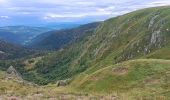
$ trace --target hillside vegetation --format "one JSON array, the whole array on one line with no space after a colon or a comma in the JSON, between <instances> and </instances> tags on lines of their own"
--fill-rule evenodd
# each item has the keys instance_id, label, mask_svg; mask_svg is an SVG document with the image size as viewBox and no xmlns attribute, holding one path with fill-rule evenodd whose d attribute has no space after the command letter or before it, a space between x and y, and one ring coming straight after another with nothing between
<instances>
[{"instance_id":1,"label":"hillside vegetation","mask_svg":"<svg viewBox=\"0 0 170 100\"><path fill-rule=\"evenodd\" d=\"M72 42L68 45L61 48L57 51L50 52L47 55L34 58L26 59L22 59L11 61L5 61L0 62L0 66L1 70L5 71L11 64L20 72L23 77L23 79L34 82L37 84L50 86L55 91L59 91L63 93L69 92L73 93L77 93L77 92L97 95L104 94L109 94L114 95L117 99L128 100L144 99L149 100L166 100L170 99L170 86L170 74L169 76L170 70L170 58L169 54L170 46L170 6L164 7L159 7L143 9L120 16L113 18L107 20L103 22L97 27L95 29L93 26L91 31L85 29L83 35L78 38L74 38ZM56 83L65 80L69 80L67 86L60 88L56 88ZM58 38L51 38L55 35L51 35L53 36L48 36L44 39L50 41L52 40L51 44L55 44ZM47 86L47 91L49 88Z\"/></svg>"},{"instance_id":2,"label":"hillside vegetation","mask_svg":"<svg viewBox=\"0 0 170 100\"><path fill-rule=\"evenodd\" d=\"M56 52L51 53L44 57L36 64L32 70L34 72L44 80L47 81L43 84L57 80L67 79L72 77L90 68L94 71L119 62L125 61L130 59L145 58L145 57L152 58L156 58L157 53L161 53L162 60L168 54L168 50L165 52L158 52L161 50L168 49L170 44L169 40L169 31L170 19L169 12L170 7L158 7L156 8L151 8L140 10L121 16L104 21L99 27L97 27L95 31L89 33L81 39L77 40L77 41L72 43L72 45L66 47Z\"/></svg>"},{"instance_id":3,"label":"hillside vegetation","mask_svg":"<svg viewBox=\"0 0 170 100\"><path fill-rule=\"evenodd\" d=\"M39 54L40 52L41 51L31 50L32 49L27 49L18 45L13 44L6 42L2 40L0 40L0 60L7 60L11 59L12 60L22 58L30 56L28 55Z\"/></svg>"},{"instance_id":4,"label":"hillside vegetation","mask_svg":"<svg viewBox=\"0 0 170 100\"><path fill-rule=\"evenodd\" d=\"M169 78L170 76L170 62L169 60L155 59L139 59L137 60L132 60L121 63L119 63L115 65L109 66L105 68L99 70L92 73L89 73L89 71L87 71L81 74L72 82L70 87L76 87L77 91L83 91L86 93L90 93L111 94L116 94L122 96L124 96L120 94L124 94L125 98L123 99L128 98L125 100L130 100L134 99L134 100L142 98L142 100L144 99L151 100L157 100L155 99L162 100L166 100L170 99L170 86L169 88L170 82Z\"/></svg>"},{"instance_id":5,"label":"hillside vegetation","mask_svg":"<svg viewBox=\"0 0 170 100\"><path fill-rule=\"evenodd\" d=\"M119 63L115 65L108 66L94 72L89 72L92 70L90 69L78 75L68 86L64 87L57 87L57 84L51 84L44 86L40 86L36 87L32 85L28 85L20 83L18 83L14 80L4 80L5 75L4 72L0 72L1 77L0 78L1 81L0 86L0 94L1 94L0 98L7 98L11 97L20 98L27 98L30 100L34 100L35 98L43 100L50 99L64 100L62 99L70 100L74 100L78 98L80 98L84 100L99 99L104 98L102 99L109 100L139 100L137 99L146 100L169 100L170 98L170 89L169 84L170 86L170 79L169 81L170 75L170 60L154 59L140 59L136 60L132 60L121 63Z\"/></svg>"}]
</instances>

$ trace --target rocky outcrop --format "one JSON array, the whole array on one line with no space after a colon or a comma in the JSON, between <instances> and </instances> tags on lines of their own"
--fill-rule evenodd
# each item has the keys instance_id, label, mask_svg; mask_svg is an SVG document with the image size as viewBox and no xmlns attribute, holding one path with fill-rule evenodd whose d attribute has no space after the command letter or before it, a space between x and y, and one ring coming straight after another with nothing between
<instances>
[{"instance_id":1,"label":"rocky outcrop","mask_svg":"<svg viewBox=\"0 0 170 100\"><path fill-rule=\"evenodd\" d=\"M160 42L161 40L161 33L160 35L161 31L159 30L154 32L153 31L151 38L151 43L153 46L156 42Z\"/></svg>"},{"instance_id":2,"label":"rocky outcrop","mask_svg":"<svg viewBox=\"0 0 170 100\"><path fill-rule=\"evenodd\" d=\"M67 86L70 82L70 79L65 79L67 80L61 80L57 81L56 85L57 83L57 87L63 86Z\"/></svg>"},{"instance_id":3,"label":"rocky outcrop","mask_svg":"<svg viewBox=\"0 0 170 100\"><path fill-rule=\"evenodd\" d=\"M11 66L7 69L6 74L6 79L11 79L16 80L22 82L23 82L23 80L21 76L16 70L13 66Z\"/></svg>"},{"instance_id":4,"label":"rocky outcrop","mask_svg":"<svg viewBox=\"0 0 170 100\"><path fill-rule=\"evenodd\" d=\"M17 82L23 84L31 86L39 86L37 84L30 82L27 81L23 79L20 73L12 66L11 66L7 69L5 77L7 80L12 80Z\"/></svg>"},{"instance_id":5,"label":"rocky outcrop","mask_svg":"<svg viewBox=\"0 0 170 100\"><path fill-rule=\"evenodd\" d=\"M149 27L149 29L153 26L156 19L157 18L160 16L157 14L156 15L152 17L149 23L148 29Z\"/></svg>"}]
</instances>

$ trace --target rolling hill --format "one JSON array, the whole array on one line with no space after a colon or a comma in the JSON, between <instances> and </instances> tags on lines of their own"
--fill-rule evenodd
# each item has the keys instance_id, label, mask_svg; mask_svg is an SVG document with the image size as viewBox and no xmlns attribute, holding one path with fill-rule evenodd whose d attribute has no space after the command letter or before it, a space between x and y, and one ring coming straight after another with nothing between
<instances>
[{"instance_id":1,"label":"rolling hill","mask_svg":"<svg viewBox=\"0 0 170 100\"><path fill-rule=\"evenodd\" d=\"M77 91L83 91L86 93L90 93L109 94L114 94L120 98L118 99L125 100L134 100L138 99L155 100L160 100L164 99L166 100L170 99L170 95L169 89L170 91L169 85L170 80L168 79L170 76L170 72L169 74L170 69L169 64L170 66L170 60L154 59L138 59L136 60L131 60L120 63L103 68L92 73L88 70L77 77L74 80L71 84L70 87L74 87L76 92Z\"/></svg>"}]
</instances>

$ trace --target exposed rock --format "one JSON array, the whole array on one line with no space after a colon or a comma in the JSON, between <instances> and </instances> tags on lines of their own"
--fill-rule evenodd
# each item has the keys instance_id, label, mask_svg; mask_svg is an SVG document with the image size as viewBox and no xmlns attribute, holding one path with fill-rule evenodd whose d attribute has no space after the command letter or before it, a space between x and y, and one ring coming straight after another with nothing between
<instances>
[{"instance_id":1,"label":"exposed rock","mask_svg":"<svg viewBox=\"0 0 170 100\"><path fill-rule=\"evenodd\" d=\"M159 15L155 15L154 18L153 16L151 20L150 20L148 28L150 29L153 25L156 18L160 16Z\"/></svg>"},{"instance_id":2,"label":"exposed rock","mask_svg":"<svg viewBox=\"0 0 170 100\"><path fill-rule=\"evenodd\" d=\"M61 80L57 81L57 85L58 87L63 86L65 86L69 84L70 80L71 79L67 79L65 80Z\"/></svg>"},{"instance_id":3,"label":"exposed rock","mask_svg":"<svg viewBox=\"0 0 170 100\"><path fill-rule=\"evenodd\" d=\"M22 81L23 83L23 80L21 76L15 69L13 66L11 66L7 69L6 74L6 79L14 79L18 81Z\"/></svg>"},{"instance_id":4,"label":"exposed rock","mask_svg":"<svg viewBox=\"0 0 170 100\"><path fill-rule=\"evenodd\" d=\"M156 42L160 42L161 41L161 37L160 33L161 31L159 29L157 32L156 30L153 34L152 32L151 40L151 44L155 44Z\"/></svg>"},{"instance_id":5,"label":"exposed rock","mask_svg":"<svg viewBox=\"0 0 170 100\"><path fill-rule=\"evenodd\" d=\"M57 85L58 87L61 86L66 86L68 84L64 81L58 81Z\"/></svg>"},{"instance_id":6,"label":"exposed rock","mask_svg":"<svg viewBox=\"0 0 170 100\"><path fill-rule=\"evenodd\" d=\"M18 72L13 68L15 67L11 66L7 69L7 73L10 74L16 74Z\"/></svg>"},{"instance_id":7,"label":"exposed rock","mask_svg":"<svg viewBox=\"0 0 170 100\"><path fill-rule=\"evenodd\" d=\"M39 86L37 84L30 82L27 81L21 78L23 77L19 74L21 73L18 73L16 69L12 66L11 66L7 69L6 74L5 76L7 80L12 80L20 83L23 84L31 86L36 86L34 87Z\"/></svg>"}]
</instances>

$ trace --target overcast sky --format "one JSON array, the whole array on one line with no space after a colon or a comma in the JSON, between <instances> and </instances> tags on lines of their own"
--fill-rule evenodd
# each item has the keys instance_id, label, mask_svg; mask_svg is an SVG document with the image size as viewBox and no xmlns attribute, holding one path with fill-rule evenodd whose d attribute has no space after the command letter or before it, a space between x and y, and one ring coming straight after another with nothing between
<instances>
[{"instance_id":1,"label":"overcast sky","mask_svg":"<svg viewBox=\"0 0 170 100\"><path fill-rule=\"evenodd\" d=\"M13 25L22 24L22 25L42 23L53 22L90 22L95 21L104 20L108 18L120 15L139 9L148 7L159 6L170 5L170 0L0 0L0 25Z\"/></svg>"}]
</instances>

